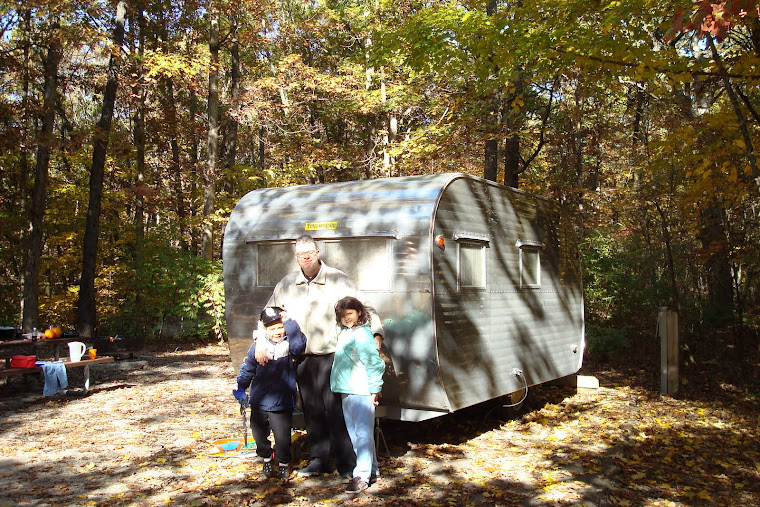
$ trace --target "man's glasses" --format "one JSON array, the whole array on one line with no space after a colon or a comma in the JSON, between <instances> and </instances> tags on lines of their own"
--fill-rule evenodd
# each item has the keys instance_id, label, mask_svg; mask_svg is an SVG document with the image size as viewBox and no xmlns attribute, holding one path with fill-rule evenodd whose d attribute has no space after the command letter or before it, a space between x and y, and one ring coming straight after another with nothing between
<instances>
[{"instance_id":1,"label":"man's glasses","mask_svg":"<svg viewBox=\"0 0 760 507\"><path fill-rule=\"evenodd\" d=\"M307 258L313 256L317 254L317 250L311 250L309 251L296 253L296 257L299 258Z\"/></svg>"}]
</instances>

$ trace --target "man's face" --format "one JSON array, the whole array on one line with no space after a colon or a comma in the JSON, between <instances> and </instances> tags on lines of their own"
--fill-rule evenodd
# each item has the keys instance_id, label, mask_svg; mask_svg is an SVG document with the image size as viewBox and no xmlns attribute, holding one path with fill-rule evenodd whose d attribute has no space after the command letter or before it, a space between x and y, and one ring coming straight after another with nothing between
<instances>
[{"instance_id":1,"label":"man's face","mask_svg":"<svg viewBox=\"0 0 760 507\"><path fill-rule=\"evenodd\" d=\"M319 269L319 250L317 249L315 244L309 243L296 245L296 259L298 264L306 275L313 276Z\"/></svg>"}]
</instances>

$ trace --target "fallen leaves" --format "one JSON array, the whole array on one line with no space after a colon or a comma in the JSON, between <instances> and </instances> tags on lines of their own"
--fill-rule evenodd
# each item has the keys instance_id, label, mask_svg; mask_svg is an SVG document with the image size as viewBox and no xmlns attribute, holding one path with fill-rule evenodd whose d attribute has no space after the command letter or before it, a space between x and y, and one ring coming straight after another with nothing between
<instances>
[{"instance_id":1,"label":"fallen leaves","mask_svg":"<svg viewBox=\"0 0 760 507\"><path fill-rule=\"evenodd\" d=\"M105 380L98 371L96 388L88 398L22 402L23 396L0 397L2 411L0 458L8 464L0 477L0 503L47 503L65 505L334 505L518 505L590 504L683 506L701 504L760 505L760 457L757 414L727 403L661 398L639 387L622 385L572 393L550 386L535 387L533 403L522 417L505 421L484 418L490 407L473 407L449 416L418 423L382 422L382 428L392 456L380 455L382 481L357 498L347 496L337 477L294 479L285 484L259 477L259 463L254 459L210 458L211 440L240 433L239 410L228 392L235 373L223 347L167 353L148 359L151 368L120 371ZM76 446L63 435L77 435ZM56 476L55 488L49 484L50 475Z\"/></svg>"}]
</instances>

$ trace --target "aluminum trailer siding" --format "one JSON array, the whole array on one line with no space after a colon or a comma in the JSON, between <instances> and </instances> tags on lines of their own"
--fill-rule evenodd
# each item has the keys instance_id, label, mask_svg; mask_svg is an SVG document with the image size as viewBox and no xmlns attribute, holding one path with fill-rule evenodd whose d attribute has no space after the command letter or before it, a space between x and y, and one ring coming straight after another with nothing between
<instances>
[{"instance_id":1,"label":"aluminum trailer siding","mask_svg":"<svg viewBox=\"0 0 760 507\"><path fill-rule=\"evenodd\" d=\"M524 383L534 385L575 373L581 366L584 347L583 305L579 258L571 224L561 207L554 202L469 175L456 173L255 190L244 196L232 212L225 233L223 254L227 325L233 367L239 367L248 348L259 312L284 274L297 268L292 251L294 239L308 233L317 240L323 261L350 274L383 319L386 331L383 350L391 361L382 393L385 416L403 420L424 420L520 390Z\"/></svg>"}]
</instances>

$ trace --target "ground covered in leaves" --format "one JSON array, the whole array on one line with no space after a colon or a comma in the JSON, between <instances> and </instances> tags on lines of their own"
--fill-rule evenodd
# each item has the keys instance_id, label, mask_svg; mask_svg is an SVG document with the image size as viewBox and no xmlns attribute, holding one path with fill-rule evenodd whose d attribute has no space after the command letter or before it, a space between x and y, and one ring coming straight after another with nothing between
<instances>
[{"instance_id":1,"label":"ground covered in leaves","mask_svg":"<svg viewBox=\"0 0 760 507\"><path fill-rule=\"evenodd\" d=\"M356 498L345 494L337 476L281 481L259 478L260 465L255 459L211 457L213 440L242 435L240 412L231 394L235 374L224 343L143 354L93 370L94 388L87 397L58 396L44 399L37 381L17 378L0 387L0 505L317 505L321 504L458 506L463 505L541 506L546 505L625 506L760 505L760 449L757 392L722 379L708 368L694 373L677 398L659 396L659 377L655 367L628 370L584 367L583 373L599 378L600 389L576 389L559 385L535 387L520 414L508 413L494 402L421 423L382 422L385 445L380 444L381 480Z\"/></svg>"}]
</instances>

